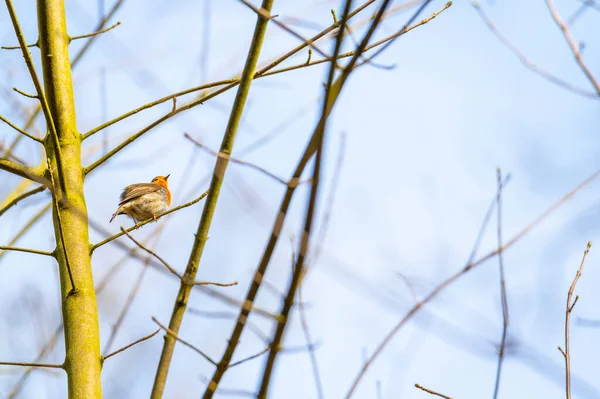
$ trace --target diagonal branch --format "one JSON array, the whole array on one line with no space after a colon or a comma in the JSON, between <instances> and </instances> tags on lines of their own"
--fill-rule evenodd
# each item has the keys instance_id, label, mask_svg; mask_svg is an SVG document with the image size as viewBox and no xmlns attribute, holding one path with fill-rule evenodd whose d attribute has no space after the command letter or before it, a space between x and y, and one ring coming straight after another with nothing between
<instances>
[{"instance_id":1,"label":"diagonal branch","mask_svg":"<svg viewBox=\"0 0 600 399\"><path fill-rule=\"evenodd\" d=\"M83 135L83 140L98 132L118 122L143 110L173 99L182 95L212 87L223 85L228 85L222 88L184 105L170 112L136 133L92 164L86 168L86 173L90 172L94 169L141 136L168 119L180 113L203 103L237 86L240 82L240 78L235 78L203 85L198 87L182 91L165 97L126 113L89 131ZM306 47L311 43L325 36L339 27L339 22L332 25L310 39L306 42L299 45L274 61L254 73L254 79L274 74L279 72L267 73L271 70ZM349 16L350 18L356 15L376 0L369 0L352 12ZM317 64L318 63L310 64L303 63L295 69ZM292 69L286 68L282 68L280 72L286 71ZM320 62L325 62L328 60L324 60Z\"/></svg>"},{"instance_id":2,"label":"diagonal branch","mask_svg":"<svg viewBox=\"0 0 600 399\"><path fill-rule=\"evenodd\" d=\"M600 85L591 72L587 67L583 61L579 48L571 34L566 24L563 22L561 17L555 8L552 0L545 0L550 13L562 32L577 62L577 63L583 72L594 88L598 96L600 96Z\"/></svg>"},{"instance_id":3,"label":"diagonal branch","mask_svg":"<svg viewBox=\"0 0 600 399\"><path fill-rule=\"evenodd\" d=\"M257 165L241 160L232 157L228 154L223 152L218 152L211 149L192 137L188 133L184 133L184 136L194 144L208 153L214 156L226 159L234 163L246 166L256 170L275 180L280 183L289 187L291 186L295 187L299 185L308 182L306 181L300 182L299 179L293 178L289 181L287 181L279 177L265 169Z\"/></svg>"},{"instance_id":4,"label":"diagonal branch","mask_svg":"<svg viewBox=\"0 0 600 399\"><path fill-rule=\"evenodd\" d=\"M532 62L513 44L509 40L491 21L477 2L473 2L473 6L476 10L481 18L488 28L501 42L506 47L514 54L525 67L547 80L556 85L579 95L596 99L600 98L598 94L577 87L541 68Z\"/></svg>"},{"instance_id":5,"label":"diagonal branch","mask_svg":"<svg viewBox=\"0 0 600 399\"><path fill-rule=\"evenodd\" d=\"M252 40L231 112L219 152L231 154L244 108L256 70L259 56L266 32L267 25L269 20L259 15L256 23ZM193 246L184 275L189 280L194 281L198 270L219 196L228 163L227 159L217 158L214 169L207 198L198 227ZM175 341L167 337L165 340L153 387L151 398L156 399L162 398L171 361L175 346ZM192 287L182 280L169 325L170 330L177 334L181 325ZM275 0L263 0L262 7L269 13Z\"/></svg>"},{"instance_id":6,"label":"diagonal branch","mask_svg":"<svg viewBox=\"0 0 600 399\"><path fill-rule=\"evenodd\" d=\"M54 142L57 162L59 166L59 171L63 171L63 164L61 154L59 141L55 123L40 81L36 72L34 64L26 43L13 5L11 0L5 0L14 29L28 69L36 90L39 101L47 123L47 127ZM60 173L59 176L60 186L63 190L66 186L64 174Z\"/></svg>"},{"instance_id":7,"label":"diagonal branch","mask_svg":"<svg viewBox=\"0 0 600 399\"><path fill-rule=\"evenodd\" d=\"M172 330L163 325L154 317L151 319L162 329L167 333L167 336L169 336L180 342L202 356L204 358L212 364L216 366L216 362L209 356L199 349L193 345L182 339Z\"/></svg>"},{"instance_id":8,"label":"diagonal branch","mask_svg":"<svg viewBox=\"0 0 600 399\"><path fill-rule=\"evenodd\" d=\"M40 143L43 143L43 140L26 132L25 130L21 129L12 123L7 119L1 115L0 116L0 120L7 124L9 126L23 135L31 139Z\"/></svg>"},{"instance_id":9,"label":"diagonal branch","mask_svg":"<svg viewBox=\"0 0 600 399\"><path fill-rule=\"evenodd\" d=\"M452 399L452 397L445 395L431 389L425 387L417 383L415 383L415 387L419 389L432 395L440 397L446 399Z\"/></svg>"},{"instance_id":10,"label":"diagonal branch","mask_svg":"<svg viewBox=\"0 0 600 399\"><path fill-rule=\"evenodd\" d=\"M84 38L88 38L102 34L107 32L115 28L121 24L121 23L122 22L118 21L116 23L111 26L107 28L103 29L91 33L70 37L69 40L70 42L74 40L82 39Z\"/></svg>"},{"instance_id":11,"label":"diagonal branch","mask_svg":"<svg viewBox=\"0 0 600 399\"><path fill-rule=\"evenodd\" d=\"M103 357L103 361L130 348L134 346L155 336L160 330L161 329L157 329L156 331L131 343L107 355Z\"/></svg>"},{"instance_id":12,"label":"diagonal branch","mask_svg":"<svg viewBox=\"0 0 600 399\"><path fill-rule=\"evenodd\" d=\"M44 176L40 173L31 168L17 163L4 158L0 158L0 170L4 170L13 174L32 181L42 184L43 186L50 187L50 181Z\"/></svg>"},{"instance_id":13,"label":"diagonal branch","mask_svg":"<svg viewBox=\"0 0 600 399\"><path fill-rule=\"evenodd\" d=\"M576 194L586 187L600 176L600 170L598 170L576 187L565 195L559 200L513 237L500 248L492 251L476 260L470 261L460 270L441 283L434 289L423 299L413 306L405 316L393 327L379 344L374 352L365 363L353 381L351 386L345 398L348 399L353 395L360 382L369 368L385 348L390 341L407 322L425 305L458 279L476 267L484 263L488 260L498 255L500 251L505 251L517 243L532 230L553 213L557 209Z\"/></svg>"},{"instance_id":14,"label":"diagonal branch","mask_svg":"<svg viewBox=\"0 0 600 399\"><path fill-rule=\"evenodd\" d=\"M15 198L7 204L7 205L0 209L0 216L1 216L12 207L16 205L21 201L31 196L44 191L47 187L42 185L19 196Z\"/></svg>"}]
</instances>

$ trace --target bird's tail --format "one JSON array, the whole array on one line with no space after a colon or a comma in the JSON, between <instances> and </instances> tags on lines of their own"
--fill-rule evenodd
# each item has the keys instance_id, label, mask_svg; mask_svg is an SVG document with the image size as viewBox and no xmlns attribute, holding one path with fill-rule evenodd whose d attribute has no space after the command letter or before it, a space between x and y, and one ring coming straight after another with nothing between
<instances>
[{"instance_id":1,"label":"bird's tail","mask_svg":"<svg viewBox=\"0 0 600 399\"><path fill-rule=\"evenodd\" d=\"M110 224L113 221L116 216L122 213L122 209L120 206L112 216L109 222Z\"/></svg>"}]
</instances>

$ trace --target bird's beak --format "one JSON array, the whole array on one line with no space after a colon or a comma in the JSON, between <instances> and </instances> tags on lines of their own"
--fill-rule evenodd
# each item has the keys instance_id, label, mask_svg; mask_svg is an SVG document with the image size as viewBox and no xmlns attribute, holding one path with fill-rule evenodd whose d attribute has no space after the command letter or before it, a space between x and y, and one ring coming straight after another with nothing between
<instances>
[{"instance_id":1,"label":"bird's beak","mask_svg":"<svg viewBox=\"0 0 600 399\"><path fill-rule=\"evenodd\" d=\"M170 174L166 176L165 175L165 180L169 180L168 179L170 175Z\"/></svg>"}]
</instances>

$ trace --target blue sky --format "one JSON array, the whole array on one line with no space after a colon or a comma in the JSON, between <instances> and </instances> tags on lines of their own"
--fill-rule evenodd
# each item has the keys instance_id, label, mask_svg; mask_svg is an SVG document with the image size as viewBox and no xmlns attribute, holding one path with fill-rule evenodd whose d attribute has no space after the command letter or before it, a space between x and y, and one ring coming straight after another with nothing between
<instances>
[{"instance_id":1,"label":"blue sky","mask_svg":"<svg viewBox=\"0 0 600 399\"><path fill-rule=\"evenodd\" d=\"M401 38L376 61L380 65L396 65L391 71L366 65L353 74L336 107L328 129L323 200L330 195L340 149L344 148L333 210L321 255L311 267L303 288L311 334L319 344L317 354L326 397L343 397L365 358L414 303L413 294L399 274L409 279L419 299L463 266L496 188L496 167L512 176L503 194L503 232L506 241L598 168L596 139L599 102L559 88L523 67L486 27L469 2L456 2L436 19ZM256 17L237 0L210 1L210 37L204 37L206 1L169 3L128 0L115 18L123 24L100 38L74 73L78 126L81 132L149 101L191 86L235 76L242 67ZM562 356L555 347L563 345L564 309L567 292L588 240L596 243L600 184L594 183L564 205L505 254L510 316L509 349L504 366L500 398L564 396ZM495 257L450 286L398 333L367 373L354 397L374 398L379 380L383 398L428 397L413 387L416 382L456 398L482 398L492 394L502 322L497 261ZM109 225L122 186L170 173L175 205L203 192L215 159L196 149L182 135L187 131L215 150L219 145L236 91L232 90L157 127L91 175L85 184L89 214L111 233L130 222L123 217ZM239 285L222 291L243 298L271 228L283 190L280 184L244 166L230 165L198 276L203 280L239 281ZM318 118L320 93L327 68L322 65L254 81L233 154L273 131L278 134L268 145L242 157L284 178L289 177ZM10 252L0 262L1 360L31 361L60 319L57 275L51 261ZM498 0L481 4L491 19L531 61L575 85L592 91L543 1ZM148 397L163 340L157 336L104 364L106 398ZM156 329L151 316L167 324L179 285L163 274L150 269L114 343L116 349ZM573 397L590 398L600 395L596 377L597 330L572 324ZM202 208L196 205L159 222L166 227L155 250L179 271L184 269ZM202 392L213 367L190 350L177 345L165 398L197 398ZM310 398L317 397L307 352L281 354L270 394L274 398ZM103 344L140 272L141 262L129 261L98 297ZM290 278L291 238L298 236L308 191L304 186L297 192L288 222L265 279L282 291ZM290 25L307 37L331 23L330 9L339 7L338 1L276 1L273 12L284 21L294 16L306 23ZM202 318L189 312L179 335L219 359L234 321ZM84 143L86 164L96 159L106 136L109 148L169 110L169 102L120 123ZM581 295L572 317L598 319L595 286L600 277L594 246L576 291ZM576 40L586 40L584 58L592 72L598 72L597 11L590 9L571 28ZM1 217L0 242L5 243L43 205L42 194ZM3 90L14 86L32 92L19 52L0 52ZM258 359L227 372L221 388L255 390L265 359ZM66 378L37 371L21 397L64 397ZM87 33L98 19L96 3L66 1L70 33ZM299 43L296 39L274 26L269 27L260 63L273 59ZM18 245L53 249L50 216L46 216ZM92 264L98 281L123 252L109 244L96 252ZM36 38L34 2L20 3L16 6L28 40ZM211 297L195 292L189 306L195 310L234 310ZM265 345L250 331L245 332L235 358L252 355ZM21 122L11 103L32 104L9 91L0 102L2 115ZM306 345L296 313L285 338L285 347ZM386 20L377 37L397 31L411 15L404 13ZM0 37L3 45L15 43L6 11L0 11ZM20 145L16 154L36 165L40 154L35 142ZM262 289L258 305L275 312L280 307L279 296ZM483 238L480 256L496 246L495 220ZM19 374L0 373L0 397L9 391ZM565 19L578 7L576 2L560 0L555 4ZM8 193L18 180L0 173L0 194ZM249 318L267 335L273 326L259 315ZM104 69L108 102L104 113L99 88ZM141 240L159 226L152 223L134 234ZM0 127L0 142L11 142L13 131ZM62 340L48 361L62 361ZM441 8L445 2L433 1L423 16ZM303 51L289 65L306 60ZM205 62L200 62L205 45L209 47ZM319 46L330 51L331 41Z\"/></svg>"}]
</instances>

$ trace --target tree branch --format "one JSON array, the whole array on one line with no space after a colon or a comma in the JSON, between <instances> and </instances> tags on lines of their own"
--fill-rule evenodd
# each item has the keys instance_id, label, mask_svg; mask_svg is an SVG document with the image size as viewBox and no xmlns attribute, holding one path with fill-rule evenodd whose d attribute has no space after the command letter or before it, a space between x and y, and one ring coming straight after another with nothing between
<instances>
[{"instance_id":1,"label":"tree branch","mask_svg":"<svg viewBox=\"0 0 600 399\"><path fill-rule=\"evenodd\" d=\"M25 136L37 142L42 143L43 143L43 140L26 132L26 131L21 129L12 123L7 119L1 115L0 116L0 120L4 122L12 128L20 133Z\"/></svg>"},{"instance_id":2,"label":"tree branch","mask_svg":"<svg viewBox=\"0 0 600 399\"><path fill-rule=\"evenodd\" d=\"M42 185L19 196L15 198L7 204L7 205L0 209L0 216L1 216L12 207L16 205L21 201L31 196L44 191L47 187Z\"/></svg>"},{"instance_id":3,"label":"tree branch","mask_svg":"<svg viewBox=\"0 0 600 399\"><path fill-rule=\"evenodd\" d=\"M415 383L415 387L423 391L436 396L446 399L452 399L451 397L440 393L433 390L425 387L419 384Z\"/></svg>"},{"instance_id":4,"label":"tree branch","mask_svg":"<svg viewBox=\"0 0 600 399\"><path fill-rule=\"evenodd\" d=\"M21 248L9 246L0 246L0 250L9 251L15 251L29 253L47 256L54 257L54 253L52 252L26 248Z\"/></svg>"},{"instance_id":5,"label":"tree branch","mask_svg":"<svg viewBox=\"0 0 600 399\"><path fill-rule=\"evenodd\" d=\"M4 170L13 174L32 181L42 184L43 186L50 187L50 181L40 173L31 168L17 163L4 158L0 158L0 170Z\"/></svg>"},{"instance_id":6,"label":"tree branch","mask_svg":"<svg viewBox=\"0 0 600 399\"><path fill-rule=\"evenodd\" d=\"M58 135L55 123L40 81L36 72L34 64L30 53L27 47L22 30L21 30L18 19L11 0L5 0L13 26L23 54L24 59L37 92L37 98L38 98L47 123L47 127L54 142L57 162L59 166L59 170L63 171L63 166ZM64 175L61 173L59 177L61 187L63 190L66 185Z\"/></svg>"},{"instance_id":7,"label":"tree branch","mask_svg":"<svg viewBox=\"0 0 600 399\"><path fill-rule=\"evenodd\" d=\"M501 301L503 320L503 325L501 343L498 356L497 370L493 398L495 399L498 397L501 375L502 366L504 358L506 343L509 321L509 312L506 288L505 273L504 269L502 245L502 209L501 205L502 179L502 175L499 167L497 170L497 240L499 265L500 285Z\"/></svg>"},{"instance_id":8,"label":"tree branch","mask_svg":"<svg viewBox=\"0 0 600 399\"><path fill-rule=\"evenodd\" d=\"M600 99L599 95L577 87L541 68L529 60L516 46L512 44L504 34L496 28L496 27L487 16L481 7L477 2L473 2L472 4L476 11L488 28L500 41L507 48L514 54L525 67L545 79L556 85L574 93L583 96L596 99Z\"/></svg>"},{"instance_id":9,"label":"tree branch","mask_svg":"<svg viewBox=\"0 0 600 399\"><path fill-rule=\"evenodd\" d=\"M119 21L107 28L90 33L82 35L74 36L69 38L69 42L80 39L87 38L99 35L107 32L115 28L121 24L121 22Z\"/></svg>"},{"instance_id":10,"label":"tree branch","mask_svg":"<svg viewBox=\"0 0 600 399\"><path fill-rule=\"evenodd\" d=\"M379 344L374 352L363 366L354 380L345 398L349 399L353 394L372 363L376 360L386 346L397 333L423 306L429 302L445 289L465 274L490 259L499 254L500 251L505 251L514 245L568 200L595 180L600 176L600 170L598 170L579 185L569 192L508 241L503 247L494 250L476 260L470 261L460 270L441 283L435 288L423 299L413 306L405 316L393 327Z\"/></svg>"},{"instance_id":11,"label":"tree branch","mask_svg":"<svg viewBox=\"0 0 600 399\"><path fill-rule=\"evenodd\" d=\"M563 355L565 362L565 383L566 399L571 399L570 357L569 332L570 318L573 308L578 299L577 295L572 304L571 301L572 297L576 285L582 273L581 273L591 246L591 242L588 242L586 249L584 252L581 263L568 292L567 299L565 317L565 347L564 351L559 345L558 349Z\"/></svg>"},{"instance_id":12,"label":"tree branch","mask_svg":"<svg viewBox=\"0 0 600 399\"><path fill-rule=\"evenodd\" d=\"M555 22L559 27L563 34L577 62L577 63L583 72L594 88L598 96L600 96L600 85L583 61L579 48L575 41L571 35L568 28L555 8L552 0L546 0L547 6Z\"/></svg>"},{"instance_id":13,"label":"tree branch","mask_svg":"<svg viewBox=\"0 0 600 399\"><path fill-rule=\"evenodd\" d=\"M134 346L155 336L160 330L161 329L157 329L156 331L131 343L103 357L103 361Z\"/></svg>"},{"instance_id":14,"label":"tree branch","mask_svg":"<svg viewBox=\"0 0 600 399\"><path fill-rule=\"evenodd\" d=\"M239 87L237 92L219 152L231 154L236 135L255 72L269 19L259 16L257 20L252 40L240 81ZM216 206L228 163L227 159L217 158L207 198L198 227L193 246L184 275L186 279L194 281L198 270ZM163 393L176 341L166 338L157 371L152 392L151 399L161 399ZM191 290L191 286L185 283L182 278L182 283L179 290L169 325L170 330L177 334L181 325ZM261 7L270 13L274 0L263 0Z\"/></svg>"}]
</instances>

